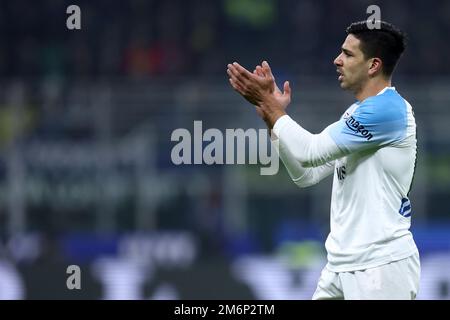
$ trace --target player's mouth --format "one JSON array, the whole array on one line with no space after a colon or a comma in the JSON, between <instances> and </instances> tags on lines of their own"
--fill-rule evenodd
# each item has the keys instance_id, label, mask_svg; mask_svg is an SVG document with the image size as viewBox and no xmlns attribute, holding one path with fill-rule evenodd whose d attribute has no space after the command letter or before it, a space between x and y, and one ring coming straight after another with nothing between
<instances>
[{"instance_id":1,"label":"player's mouth","mask_svg":"<svg viewBox=\"0 0 450 320\"><path fill-rule=\"evenodd\" d=\"M337 72L339 76L338 77L338 81L342 81L344 77L343 73L338 69L335 71Z\"/></svg>"}]
</instances>

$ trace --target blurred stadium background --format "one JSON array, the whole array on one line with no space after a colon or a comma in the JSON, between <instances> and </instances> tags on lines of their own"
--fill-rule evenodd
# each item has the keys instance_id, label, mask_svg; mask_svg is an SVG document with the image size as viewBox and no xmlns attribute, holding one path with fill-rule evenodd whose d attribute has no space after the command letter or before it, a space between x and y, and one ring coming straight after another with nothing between
<instances>
[{"instance_id":1,"label":"blurred stadium background","mask_svg":"<svg viewBox=\"0 0 450 320\"><path fill-rule=\"evenodd\" d=\"M353 21L367 19L366 6L379 4L382 18L400 26L409 34L409 47L397 70L393 85L414 105L418 129L418 163L411 196L413 206L412 229L423 259L420 299L450 299L450 75L450 1L319 1L309 0L131 1L1 0L0 5L0 299L310 299L325 259L323 244L328 232L331 178L310 189L297 189L283 168L275 176L260 176L258 165L173 165L170 158L172 146L171 132L179 127L193 131L193 120L203 120L203 128L265 128L250 105L229 88L225 64L237 61L250 68L265 59L269 60L279 81L290 80L294 90L290 113L310 130L317 132L339 117L354 98L338 88L333 61L345 37L344 29ZM66 27L66 7L71 4L79 5L82 13L82 30L69 31ZM82 267L81 290L66 289L66 268L73 263Z\"/></svg>"}]
</instances>

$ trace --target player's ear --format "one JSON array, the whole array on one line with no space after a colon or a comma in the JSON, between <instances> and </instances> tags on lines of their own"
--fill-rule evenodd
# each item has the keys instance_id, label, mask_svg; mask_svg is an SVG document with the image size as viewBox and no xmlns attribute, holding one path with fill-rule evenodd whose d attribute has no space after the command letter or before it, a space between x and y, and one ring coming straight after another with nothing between
<instances>
[{"instance_id":1,"label":"player's ear","mask_svg":"<svg viewBox=\"0 0 450 320\"><path fill-rule=\"evenodd\" d=\"M382 64L382 60L379 58L375 58L377 57L369 59L370 66L369 64L369 76L373 76L381 72Z\"/></svg>"}]
</instances>

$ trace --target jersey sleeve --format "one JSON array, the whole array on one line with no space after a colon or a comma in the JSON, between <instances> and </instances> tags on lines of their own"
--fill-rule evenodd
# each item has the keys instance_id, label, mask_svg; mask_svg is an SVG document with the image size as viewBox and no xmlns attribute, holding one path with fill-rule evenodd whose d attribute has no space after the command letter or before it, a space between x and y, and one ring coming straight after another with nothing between
<instances>
[{"instance_id":1,"label":"jersey sleeve","mask_svg":"<svg viewBox=\"0 0 450 320\"><path fill-rule=\"evenodd\" d=\"M334 141L325 130L318 134L313 134L306 130L286 114L278 119L274 125L272 135L280 140L280 145L283 150L289 151L290 156L294 158L303 168L314 167L320 166L341 157L343 154Z\"/></svg>"},{"instance_id":2,"label":"jersey sleeve","mask_svg":"<svg viewBox=\"0 0 450 320\"><path fill-rule=\"evenodd\" d=\"M284 141L280 141L274 134L272 137L272 142L275 146L275 150L278 152L279 156L283 163L288 173L292 180L298 187L303 188L316 184L328 176L333 173L334 167L334 161L331 161L319 166L307 168L302 166L300 162L296 158L289 149L289 148Z\"/></svg>"},{"instance_id":3,"label":"jersey sleeve","mask_svg":"<svg viewBox=\"0 0 450 320\"><path fill-rule=\"evenodd\" d=\"M377 148L394 143L401 140L406 134L406 107L400 104L405 102L389 103L384 103L381 99L371 98L364 102L351 114L346 113L341 119L328 127L327 131L338 147L346 154L373 148Z\"/></svg>"}]
</instances>

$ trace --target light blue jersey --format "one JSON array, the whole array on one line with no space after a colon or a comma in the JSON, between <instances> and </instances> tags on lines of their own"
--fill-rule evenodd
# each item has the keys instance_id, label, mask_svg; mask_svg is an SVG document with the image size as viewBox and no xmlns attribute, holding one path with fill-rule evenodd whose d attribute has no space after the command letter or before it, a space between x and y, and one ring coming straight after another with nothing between
<instances>
[{"instance_id":1,"label":"light blue jersey","mask_svg":"<svg viewBox=\"0 0 450 320\"><path fill-rule=\"evenodd\" d=\"M385 146L401 140L406 136L407 118L407 109L405 100L393 89L387 89L382 93L368 98L362 102L358 102L353 105L345 112L340 121L330 127L329 133L338 146L345 152L348 153L364 149L377 148Z\"/></svg>"},{"instance_id":2,"label":"light blue jersey","mask_svg":"<svg viewBox=\"0 0 450 320\"><path fill-rule=\"evenodd\" d=\"M322 133L315 135L308 132L287 116L280 118L274 126L274 136L278 138L280 156L294 182L302 188L316 183L334 171L330 223L331 230L325 245L328 253L328 269L335 272L360 270L378 266L408 257L418 251L409 229L412 212L411 202L408 195L414 173L416 154L416 125L411 105L399 95L394 87L387 87L376 95L354 104L347 109L340 120L327 127Z\"/></svg>"},{"instance_id":3,"label":"light blue jersey","mask_svg":"<svg viewBox=\"0 0 450 320\"><path fill-rule=\"evenodd\" d=\"M340 121L329 127L328 132L337 145L347 156L336 159L331 208L331 231L326 243L329 256L329 269L337 272L372 267L407 257L418 251L409 230L412 209L408 194L414 173L416 156L416 126L411 106L392 88L387 88L378 94L352 106L345 112Z\"/></svg>"}]
</instances>

